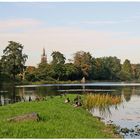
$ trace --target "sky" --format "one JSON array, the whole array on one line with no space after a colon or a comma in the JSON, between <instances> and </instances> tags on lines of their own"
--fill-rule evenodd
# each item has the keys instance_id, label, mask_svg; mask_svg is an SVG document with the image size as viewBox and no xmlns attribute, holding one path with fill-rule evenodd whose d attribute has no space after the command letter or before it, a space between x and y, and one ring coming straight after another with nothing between
<instances>
[{"instance_id":1,"label":"sky","mask_svg":"<svg viewBox=\"0 0 140 140\"><path fill-rule=\"evenodd\" d=\"M0 56L2 56L4 48L8 45L8 41L12 40L21 43L24 47L24 53L28 54L28 59L26 65L30 65L37 66L40 62L42 52L45 47L49 63L51 60L51 53L54 51L59 51L63 53L67 59L73 59L73 54L77 51L85 51L90 52L93 57L116 56L121 60L122 64L125 59L129 59L133 63L140 63L140 2L23 2L0 2Z\"/></svg>"}]
</instances>

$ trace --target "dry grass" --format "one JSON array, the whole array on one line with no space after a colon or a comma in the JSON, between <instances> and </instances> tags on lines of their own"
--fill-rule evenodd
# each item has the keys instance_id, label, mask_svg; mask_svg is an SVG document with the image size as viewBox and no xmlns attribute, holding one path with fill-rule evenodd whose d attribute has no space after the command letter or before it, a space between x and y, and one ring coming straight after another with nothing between
<instances>
[{"instance_id":1,"label":"dry grass","mask_svg":"<svg viewBox=\"0 0 140 140\"><path fill-rule=\"evenodd\" d=\"M96 94L92 95L94 94L90 94L86 95L84 102L84 106L89 109L96 108L108 108L110 106L115 106L121 103L122 101L121 96L112 96L107 94L107 95Z\"/></svg>"}]
</instances>

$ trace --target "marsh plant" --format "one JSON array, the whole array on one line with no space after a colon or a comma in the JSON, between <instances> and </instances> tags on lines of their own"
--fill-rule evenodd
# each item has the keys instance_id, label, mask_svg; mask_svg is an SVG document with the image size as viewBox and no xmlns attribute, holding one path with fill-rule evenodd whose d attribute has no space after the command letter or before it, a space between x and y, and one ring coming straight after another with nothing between
<instances>
[{"instance_id":1,"label":"marsh plant","mask_svg":"<svg viewBox=\"0 0 140 140\"><path fill-rule=\"evenodd\" d=\"M86 108L91 111L94 112L95 108L96 110L97 108L102 116L111 115L110 107L115 107L116 110L117 108L117 106L122 103L122 99L121 96L116 96L105 94L107 95L95 94L89 94L85 96L84 104L85 108Z\"/></svg>"}]
</instances>

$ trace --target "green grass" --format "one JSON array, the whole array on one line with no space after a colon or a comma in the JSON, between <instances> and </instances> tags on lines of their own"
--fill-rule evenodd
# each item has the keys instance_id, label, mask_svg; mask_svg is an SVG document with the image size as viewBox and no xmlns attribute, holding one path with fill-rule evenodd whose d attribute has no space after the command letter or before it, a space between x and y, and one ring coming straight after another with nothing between
<instances>
[{"instance_id":1,"label":"green grass","mask_svg":"<svg viewBox=\"0 0 140 140\"><path fill-rule=\"evenodd\" d=\"M116 138L116 135L113 134L113 130L108 126L106 126L96 118L91 115L88 111L81 107L77 108L74 108L72 104L65 104L64 101L64 97L60 98L60 96L59 96L52 98L48 98L48 101L32 102L18 103L10 105L0 107L0 138ZM20 122L8 122L7 119L15 116L24 114L30 112L34 112L38 113L41 118L41 120L40 121ZM66 96L70 98L71 101L73 99L75 95L68 95Z\"/></svg>"}]
</instances>

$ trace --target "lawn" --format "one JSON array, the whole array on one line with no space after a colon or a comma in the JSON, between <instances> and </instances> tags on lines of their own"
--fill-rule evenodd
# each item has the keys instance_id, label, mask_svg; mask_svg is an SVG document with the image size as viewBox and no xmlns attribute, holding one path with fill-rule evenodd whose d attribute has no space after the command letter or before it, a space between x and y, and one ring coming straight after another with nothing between
<instances>
[{"instance_id":1,"label":"lawn","mask_svg":"<svg viewBox=\"0 0 140 140\"><path fill-rule=\"evenodd\" d=\"M56 96L52 98L48 97L46 101L30 102L17 103L5 106L1 106L0 109L0 138L116 138L117 136L113 134L113 129L109 126L107 126L96 118L91 115L87 110L82 107L73 107L72 103L64 103L64 101L65 97ZM15 122L8 122L7 119L15 116L24 114L34 112L38 113L41 119L40 121ZM75 95L66 95L71 99L69 100L73 100Z\"/></svg>"}]
</instances>

